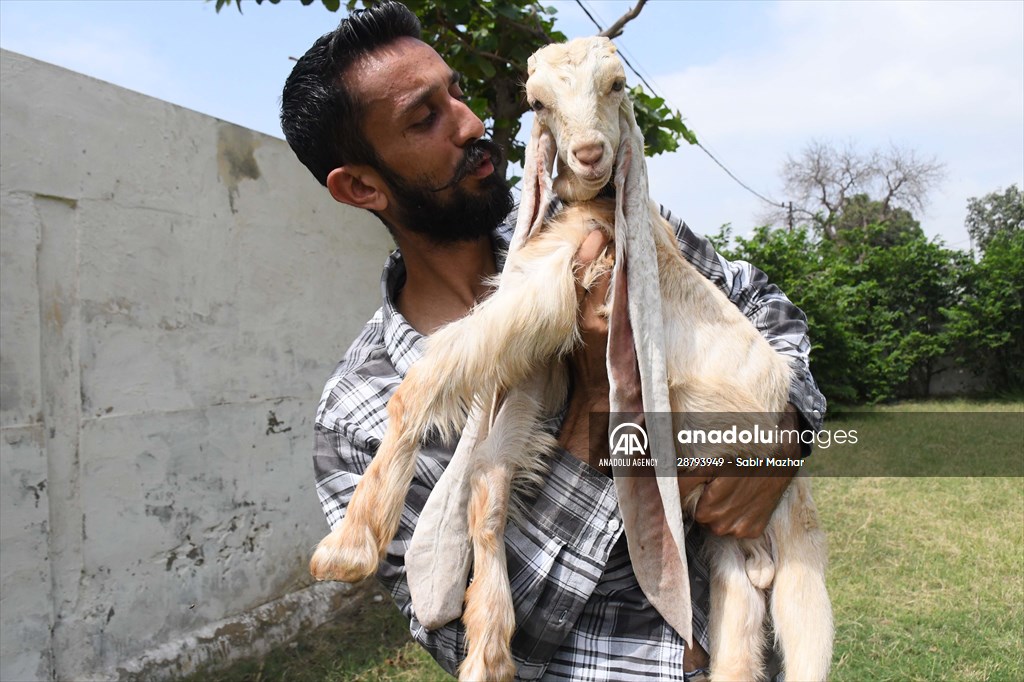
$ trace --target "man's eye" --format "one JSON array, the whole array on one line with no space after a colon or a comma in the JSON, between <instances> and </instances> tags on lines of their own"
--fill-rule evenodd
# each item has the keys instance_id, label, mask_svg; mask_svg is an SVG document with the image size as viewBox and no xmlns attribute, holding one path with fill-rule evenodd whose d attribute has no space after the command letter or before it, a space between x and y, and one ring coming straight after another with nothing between
<instances>
[{"instance_id":1,"label":"man's eye","mask_svg":"<svg viewBox=\"0 0 1024 682\"><path fill-rule=\"evenodd\" d=\"M419 121L412 126L419 129L428 128L436 119L437 115L435 111L431 111L427 116Z\"/></svg>"}]
</instances>

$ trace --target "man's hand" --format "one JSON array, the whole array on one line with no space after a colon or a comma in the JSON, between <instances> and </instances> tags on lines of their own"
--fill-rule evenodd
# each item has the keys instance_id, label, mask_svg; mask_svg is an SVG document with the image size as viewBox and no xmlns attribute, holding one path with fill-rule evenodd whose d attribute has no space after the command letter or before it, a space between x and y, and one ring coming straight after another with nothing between
<instances>
[{"instance_id":1,"label":"man's hand","mask_svg":"<svg viewBox=\"0 0 1024 682\"><path fill-rule=\"evenodd\" d=\"M608 325L604 310L610 279L609 272L599 277L586 288L581 284L576 284L579 303L580 328L582 343L569 358L573 389L567 412L559 438L560 445L580 460L591 463L589 448L589 421L591 414L602 416L605 422L603 431L607 432L609 386L605 359L607 343ZM577 272L582 272L602 255L610 239L602 232L596 229L584 241L576 255Z\"/></svg>"},{"instance_id":2,"label":"man's hand","mask_svg":"<svg viewBox=\"0 0 1024 682\"><path fill-rule=\"evenodd\" d=\"M757 538L763 533L780 498L799 468L763 467L758 473L747 467L741 468L734 465L725 465L715 470L714 476L701 495L696 508L695 521L704 525L715 535L743 538ZM798 416L795 408L789 403L779 425L779 429L799 429ZM801 459L800 443L793 442L785 445L779 454L781 458Z\"/></svg>"}]
</instances>

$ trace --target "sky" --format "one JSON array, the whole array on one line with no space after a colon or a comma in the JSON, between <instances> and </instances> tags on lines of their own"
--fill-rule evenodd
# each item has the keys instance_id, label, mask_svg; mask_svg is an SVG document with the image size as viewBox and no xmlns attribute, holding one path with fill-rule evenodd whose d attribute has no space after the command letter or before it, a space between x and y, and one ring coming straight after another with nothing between
<instances>
[{"instance_id":1,"label":"sky","mask_svg":"<svg viewBox=\"0 0 1024 682\"><path fill-rule=\"evenodd\" d=\"M854 1L753 2L652 0L616 42L629 61L682 116L707 149L745 183L773 201L786 202L780 171L788 156L797 157L812 139L867 152L896 145L945 163L946 177L917 217L926 233L955 248L970 248L964 224L967 200L1015 184L1024 187L1024 3L1018 0L902 2ZM213 4L197 0L0 0L0 46L278 137L278 110L281 87L294 62L318 36L331 30L345 14L286 0L277 5L243 0L243 14L232 8L216 14ZM762 222L769 206L738 184L699 149L685 145L679 151L650 159L651 194L700 232L713 233L727 222L740 237ZM559 10L557 28L571 38L597 32L575 1L545 0ZM583 3L605 27L627 10L631 2L587 0Z\"/></svg>"}]
</instances>

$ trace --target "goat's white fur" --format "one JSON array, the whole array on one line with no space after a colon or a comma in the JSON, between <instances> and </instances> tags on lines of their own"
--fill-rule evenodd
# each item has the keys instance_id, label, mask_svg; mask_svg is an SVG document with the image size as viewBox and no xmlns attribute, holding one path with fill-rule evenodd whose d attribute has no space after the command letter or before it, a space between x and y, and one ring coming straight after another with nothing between
<instances>
[{"instance_id":1,"label":"goat's white fur","mask_svg":"<svg viewBox=\"0 0 1024 682\"><path fill-rule=\"evenodd\" d=\"M509 647L515 623L502 540L514 475L537 475L541 455L555 445L535 424L564 401L567 381L561 360L578 342L576 285L609 265L609 258L598 259L590 272L574 272L574 255L590 231L602 229L615 239L617 269L629 257L629 300L647 409L659 376L648 367L662 362L662 391L677 420L672 428L686 428L703 413L762 414L761 429L772 429L786 406L790 369L731 302L680 255L672 230L648 200L641 140L622 90L623 69L608 39L591 39L546 47L531 58L527 99L542 102L528 150L519 222L498 288L468 315L431 335L424 358L412 367L388 406L390 426L351 501L345 519L318 547L310 566L316 578L356 581L372 574L397 528L419 440L430 427L451 436L470 419L437 503L447 505L444 530L467 528L473 547L474 580L464 598L469 653L460 671L460 680L511 680L515 671ZM798 476L780 501L764 537L753 541L710 537L706 545L712 569L711 652L713 680L761 680L766 609L770 611L788 680L825 679L831 659L832 619L824 581L826 549L807 479ZM674 478L653 495L641 478L615 477L631 556L640 585L673 627L690 643L689 599L678 494ZM651 271L639 271L632 259L647 250L657 261L659 303L653 313L642 304L650 297L635 289ZM575 202L547 221L551 162L556 150L560 170L553 187L561 199ZM467 549L439 579L465 586ZM618 203L592 199L616 172ZM629 232L636 223L647 224L646 245ZM458 614L441 606L433 615L439 624ZM436 561L447 551L435 543L426 553ZM681 503L692 514L700 491ZM699 455L736 454L707 446ZM665 324L650 325L649 318L663 317ZM765 588L773 586L766 608Z\"/></svg>"}]
</instances>

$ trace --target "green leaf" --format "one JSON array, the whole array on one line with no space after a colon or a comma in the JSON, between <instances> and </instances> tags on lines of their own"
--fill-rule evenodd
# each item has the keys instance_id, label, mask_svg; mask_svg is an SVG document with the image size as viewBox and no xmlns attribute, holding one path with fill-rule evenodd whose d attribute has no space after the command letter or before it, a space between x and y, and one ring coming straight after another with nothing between
<instances>
[{"instance_id":1,"label":"green leaf","mask_svg":"<svg viewBox=\"0 0 1024 682\"><path fill-rule=\"evenodd\" d=\"M340 7L340 0L321 0L324 7L332 12L336 12ZM274 2L278 2L280 0L271 0Z\"/></svg>"}]
</instances>

